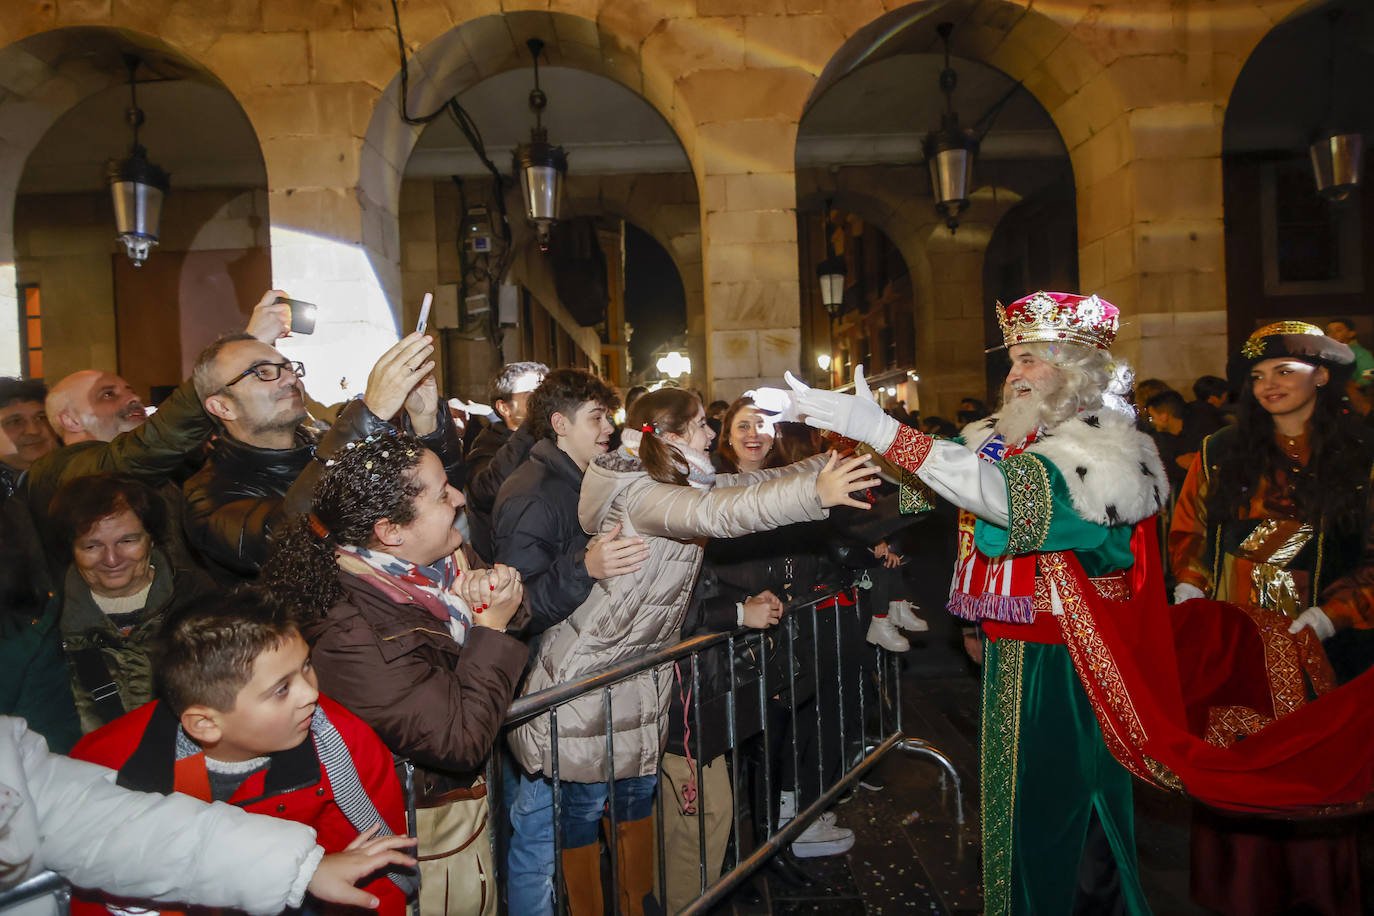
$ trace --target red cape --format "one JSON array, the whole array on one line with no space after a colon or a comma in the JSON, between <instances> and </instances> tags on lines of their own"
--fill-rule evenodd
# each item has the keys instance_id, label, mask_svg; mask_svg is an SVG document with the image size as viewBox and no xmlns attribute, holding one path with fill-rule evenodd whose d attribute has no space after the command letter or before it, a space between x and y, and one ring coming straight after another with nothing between
<instances>
[{"instance_id":1,"label":"red cape","mask_svg":"<svg viewBox=\"0 0 1374 916\"><path fill-rule=\"evenodd\" d=\"M1374 802L1374 670L1334 690L1330 668L1311 629L1288 635L1289 620L1276 612L1199 599L1169 607L1165 595L1153 519L1140 523L1133 535L1132 599L1114 602L1100 597L1071 552L1041 555L1040 570L1053 581L1066 611L1059 621L1076 668L1113 755L1134 774L1157 785L1189 794L1204 804L1231 811L1304 816L1348 812Z\"/></svg>"}]
</instances>

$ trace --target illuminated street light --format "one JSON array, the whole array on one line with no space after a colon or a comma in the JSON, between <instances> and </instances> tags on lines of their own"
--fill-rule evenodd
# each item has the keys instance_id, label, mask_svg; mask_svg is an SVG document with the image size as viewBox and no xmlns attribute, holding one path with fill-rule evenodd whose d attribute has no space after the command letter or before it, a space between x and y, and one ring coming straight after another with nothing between
<instances>
[{"instance_id":1,"label":"illuminated street light","mask_svg":"<svg viewBox=\"0 0 1374 916\"><path fill-rule=\"evenodd\" d=\"M125 62L129 72L130 106L125 113L133 135L129 155L122 160L111 160L107 167L107 180L111 192L118 237L124 243L127 255L135 267L141 266L148 256L151 248L158 244L161 212L163 199L169 188L169 180L166 172L148 161L144 147L139 142L139 130L144 122L144 113L137 105L135 73L140 63L139 58L133 55L125 55Z\"/></svg>"},{"instance_id":2,"label":"illuminated street light","mask_svg":"<svg viewBox=\"0 0 1374 916\"><path fill-rule=\"evenodd\" d=\"M939 81L940 90L945 96L946 107L939 129L928 134L923 141L923 150L930 171L936 207L951 232L957 228L959 215L969 206L969 191L973 161L980 143L972 132L961 129L953 104L953 93L957 83L957 74L950 65L949 38L954 26L952 22L943 22L936 27L944 45L945 65L940 74Z\"/></svg>"},{"instance_id":3,"label":"illuminated street light","mask_svg":"<svg viewBox=\"0 0 1374 916\"><path fill-rule=\"evenodd\" d=\"M683 356L677 351L671 351L665 356L658 359L655 365L659 372L675 379L691 372L691 363L690 358Z\"/></svg>"},{"instance_id":4,"label":"illuminated street light","mask_svg":"<svg viewBox=\"0 0 1374 916\"><path fill-rule=\"evenodd\" d=\"M564 179L567 169L567 156L562 147L551 145L548 141L547 129L542 126L542 113L547 104L547 97L539 85L539 58L545 44L535 37L526 41L533 60L535 84L529 95L529 105L536 118L536 126L532 128L530 141L519 145L514 152L514 167L520 181L527 219L535 225L540 251L548 251L552 226L559 219Z\"/></svg>"},{"instance_id":5,"label":"illuminated street light","mask_svg":"<svg viewBox=\"0 0 1374 916\"><path fill-rule=\"evenodd\" d=\"M817 366L823 371L829 371L832 363L831 355L827 354L821 354L817 356Z\"/></svg>"}]
</instances>

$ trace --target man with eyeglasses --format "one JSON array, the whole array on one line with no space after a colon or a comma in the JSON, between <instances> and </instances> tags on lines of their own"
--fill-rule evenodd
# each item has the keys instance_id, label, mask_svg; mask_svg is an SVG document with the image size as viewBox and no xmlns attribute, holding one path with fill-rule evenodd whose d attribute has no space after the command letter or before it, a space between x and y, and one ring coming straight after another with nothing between
<instances>
[{"instance_id":1,"label":"man with eyeglasses","mask_svg":"<svg viewBox=\"0 0 1374 916\"><path fill-rule=\"evenodd\" d=\"M110 372L89 369L70 374L51 387L46 402L47 417L63 445L32 464L27 474L27 501L40 531L46 531L48 507L55 492L71 478L112 472L129 474L156 489L170 482L183 469L186 459L201 448L214 429L189 378L175 390L151 417L137 394L125 380ZM276 301L283 293L270 289L255 306L246 333L257 340L270 343L289 332L290 306Z\"/></svg>"},{"instance_id":2,"label":"man with eyeglasses","mask_svg":"<svg viewBox=\"0 0 1374 916\"><path fill-rule=\"evenodd\" d=\"M274 533L307 509L318 470L313 460L318 438L309 426L302 381L306 366L286 359L274 347L248 334L231 334L210 345L198 359L192 377L206 412L220 427L205 464L183 487L186 500L185 528L188 540L209 570L225 585L256 578ZM415 433L439 455L452 479L459 479L462 464L461 447L447 405L441 405L433 370L431 338L411 333L385 353L373 368L363 397L345 405L329 434L346 443L386 430L393 421Z\"/></svg>"}]
</instances>

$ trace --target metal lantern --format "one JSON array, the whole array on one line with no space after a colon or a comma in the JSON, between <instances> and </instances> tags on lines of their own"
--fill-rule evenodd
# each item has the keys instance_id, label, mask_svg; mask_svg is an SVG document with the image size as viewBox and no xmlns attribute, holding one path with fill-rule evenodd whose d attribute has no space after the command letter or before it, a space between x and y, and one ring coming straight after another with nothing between
<instances>
[{"instance_id":1,"label":"metal lantern","mask_svg":"<svg viewBox=\"0 0 1374 916\"><path fill-rule=\"evenodd\" d=\"M960 128L957 114L953 107L953 92L957 85L957 75L950 65L949 38L953 29L953 23L943 22L936 27L944 45L945 63L939 78L940 89L945 96L946 106L939 129L928 134L923 141L923 151L930 170L936 207L952 232L957 228L959 215L969 206L969 193L972 177L972 168L979 144L973 133Z\"/></svg>"},{"instance_id":2,"label":"metal lantern","mask_svg":"<svg viewBox=\"0 0 1374 916\"><path fill-rule=\"evenodd\" d=\"M836 253L834 245L834 225L831 221L832 201L827 199L825 203L824 232L826 257L818 263L816 268L822 303L832 318L838 314L842 307L846 282L846 273L847 267L844 257Z\"/></svg>"},{"instance_id":3,"label":"metal lantern","mask_svg":"<svg viewBox=\"0 0 1374 916\"><path fill-rule=\"evenodd\" d=\"M539 87L539 58L545 44L535 37L526 42L533 59L535 84L529 95L529 108L535 113L536 123L532 129L530 142L518 146L514 153L514 169L519 177L527 220L535 225L540 250L548 251L551 228L560 216L564 179L567 169L567 157L563 148L548 143L547 132L542 125L542 113L547 104L547 97Z\"/></svg>"},{"instance_id":4,"label":"metal lantern","mask_svg":"<svg viewBox=\"0 0 1374 916\"><path fill-rule=\"evenodd\" d=\"M822 303L828 312L833 316L838 313L843 303L846 278L846 264L843 257L832 254L817 264L817 271Z\"/></svg>"},{"instance_id":5,"label":"metal lantern","mask_svg":"<svg viewBox=\"0 0 1374 916\"><path fill-rule=\"evenodd\" d=\"M158 244L161 212L164 197L170 186L167 172L148 161L145 149L139 144L138 132L144 121L144 112L137 106L135 72L140 62L136 56L126 55L125 62L128 68L131 103L125 114L134 134L129 156L122 160L111 160L107 167L107 180L111 193L118 236L125 246L127 255L137 268L148 258L151 247Z\"/></svg>"},{"instance_id":6,"label":"metal lantern","mask_svg":"<svg viewBox=\"0 0 1374 916\"><path fill-rule=\"evenodd\" d=\"M1342 133L1328 132L1318 137L1308 148L1318 192L1322 197L1335 201L1344 201L1358 188L1362 166L1363 136L1357 133Z\"/></svg>"}]
</instances>

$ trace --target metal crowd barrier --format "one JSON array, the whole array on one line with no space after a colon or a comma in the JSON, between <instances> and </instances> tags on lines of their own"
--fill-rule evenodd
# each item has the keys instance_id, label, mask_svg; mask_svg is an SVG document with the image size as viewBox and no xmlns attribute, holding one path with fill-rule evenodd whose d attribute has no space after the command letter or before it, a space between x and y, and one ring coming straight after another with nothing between
<instances>
[{"instance_id":1,"label":"metal crowd barrier","mask_svg":"<svg viewBox=\"0 0 1374 916\"><path fill-rule=\"evenodd\" d=\"M700 914L708 911L793 840L892 749L897 748L930 759L940 766L942 791L953 783L956 824L964 824L962 781L949 758L929 742L904 734L899 657L862 641L868 617L860 612L857 587L850 586L789 604L778 629L785 644L794 789L800 799L803 778L799 760L796 693L799 646L799 615L808 614L815 639L811 657L818 739L816 777L817 797L780 830L772 821L772 760L768 706L768 642L764 631L741 628L730 632L695 636L658 651L602 669L578 679L517 699L508 712L503 733L541 713L550 716L553 813L555 913L565 913L557 715L562 704L601 690L607 725L606 773L611 885L608 900L619 901L618 844L611 691L618 682L651 669L656 689L668 665L682 658L692 659L694 732L701 741L701 653L725 645L730 677L727 721L732 795L733 861L722 862L722 874L713 882L707 880L705 761L698 756L697 815L699 894L680 914ZM763 751L764 811L754 813L762 822L764 841L752 851L741 850L741 741L737 732L736 645L756 643L760 676L757 686ZM659 901L667 906L667 874L664 843L663 782L661 775L656 790L658 886ZM847 670L844 636L846 614L858 624L859 652L872 654L872 669ZM503 829L491 830L501 914L507 913ZM486 777L492 812L503 810L500 753L494 751ZM821 688L821 655L833 649L837 675L834 693ZM822 703L833 697L838 734L827 734ZM826 786L825 765L837 751L841 762L840 776ZM841 606L831 600L841 593L853 597L853 607ZM876 709L869 707L866 677L871 678ZM821 619L826 614L834 639L822 635Z\"/></svg>"},{"instance_id":2,"label":"metal crowd barrier","mask_svg":"<svg viewBox=\"0 0 1374 916\"><path fill-rule=\"evenodd\" d=\"M57 873L52 871L44 871L0 892L0 913L18 910L30 903L41 898L51 896L53 900L53 912L66 916L70 911L71 885Z\"/></svg>"}]
</instances>

